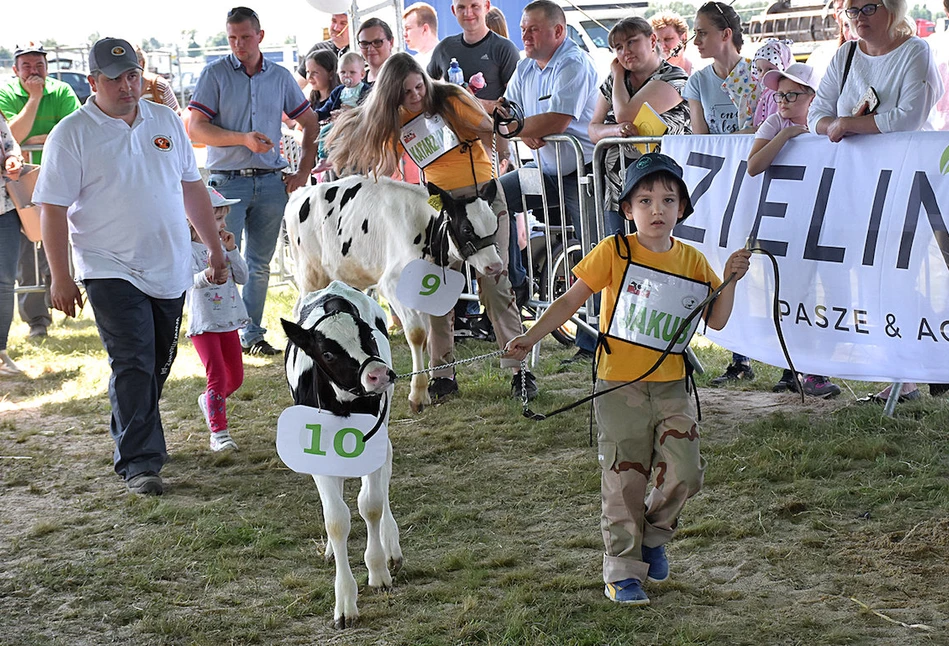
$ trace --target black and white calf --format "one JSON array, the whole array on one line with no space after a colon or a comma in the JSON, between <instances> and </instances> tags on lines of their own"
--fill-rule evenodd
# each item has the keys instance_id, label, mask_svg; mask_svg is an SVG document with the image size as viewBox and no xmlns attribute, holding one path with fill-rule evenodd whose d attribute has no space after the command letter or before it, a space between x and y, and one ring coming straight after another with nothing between
<instances>
[{"instance_id":1,"label":"black and white calf","mask_svg":"<svg viewBox=\"0 0 949 646\"><path fill-rule=\"evenodd\" d=\"M301 293L323 288L332 280L340 280L361 290L376 285L400 318L412 353L413 373L425 369L423 353L428 333L428 316L403 306L396 297L396 287L402 271L409 262L422 257L441 266L466 261L481 274L493 276L504 270L494 240L499 220L489 205L495 199L496 188L493 182L487 183L480 196L458 201L431 183L425 188L385 178L371 179L361 176L350 176L334 182L304 187L291 194L285 213L285 220L296 265L296 277ZM411 408L416 412L430 402L425 373L413 376L409 398ZM442 207L439 211L428 202L431 195L440 196Z\"/></svg>"},{"instance_id":2,"label":"black and white calf","mask_svg":"<svg viewBox=\"0 0 949 646\"><path fill-rule=\"evenodd\" d=\"M316 407L341 417L360 412L379 416L387 423L394 379L384 311L372 297L335 280L326 289L302 296L298 323L281 320L289 341L285 357L286 373L294 404ZM390 509L388 492L392 468L392 449L390 441L384 465L370 475L362 477L358 503L359 512L367 524L367 542L365 560L369 573L369 586L388 589L393 583L389 567L398 570L402 562L398 527ZM338 628L350 627L357 618L357 586L349 564L347 542L351 526L350 511L343 498L344 477L314 476L321 500L327 537L326 560L336 559L334 624Z\"/></svg>"}]
</instances>

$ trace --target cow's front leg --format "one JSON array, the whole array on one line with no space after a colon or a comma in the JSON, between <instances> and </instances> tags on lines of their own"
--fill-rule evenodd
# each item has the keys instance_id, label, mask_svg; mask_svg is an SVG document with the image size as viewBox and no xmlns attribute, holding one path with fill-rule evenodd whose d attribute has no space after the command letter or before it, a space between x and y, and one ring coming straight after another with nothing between
<instances>
[{"instance_id":1,"label":"cow's front leg","mask_svg":"<svg viewBox=\"0 0 949 646\"><path fill-rule=\"evenodd\" d=\"M380 533L383 549L390 571L394 573L401 569L403 560L399 537L399 529L391 510L389 498L389 483L391 478L393 450L390 440L388 448L386 461L381 468L380 487L384 488L382 496L384 508L381 522Z\"/></svg>"},{"instance_id":2,"label":"cow's front leg","mask_svg":"<svg viewBox=\"0 0 949 646\"><path fill-rule=\"evenodd\" d=\"M339 629L353 626L358 617L357 601L358 589L349 564L347 542L351 527L351 513L342 496L342 479L328 476L314 476L321 500L327 537L336 560L334 626Z\"/></svg>"},{"instance_id":3,"label":"cow's front leg","mask_svg":"<svg viewBox=\"0 0 949 646\"><path fill-rule=\"evenodd\" d=\"M369 585L374 588L389 589L392 585L392 579L387 567L386 558L382 545L380 533L380 527L384 509L384 496L387 490L380 481L387 475L381 467L374 472L362 478L362 485L358 498L358 505L359 511L367 526L367 544L364 556L369 575Z\"/></svg>"}]
</instances>

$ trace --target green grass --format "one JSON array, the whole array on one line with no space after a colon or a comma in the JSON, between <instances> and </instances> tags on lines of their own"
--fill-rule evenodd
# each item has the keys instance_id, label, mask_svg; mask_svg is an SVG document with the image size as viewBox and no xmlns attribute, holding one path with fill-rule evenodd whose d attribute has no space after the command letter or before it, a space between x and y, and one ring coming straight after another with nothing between
<instances>
[{"instance_id":1,"label":"green grass","mask_svg":"<svg viewBox=\"0 0 949 646\"><path fill-rule=\"evenodd\" d=\"M539 424L520 417L520 403L508 398L509 377L492 363L460 367L461 397L413 416L408 410L406 385L399 383L389 432L396 450L391 495L406 561L390 592L369 590L364 564L365 528L355 509L356 482L346 488L354 512L349 554L360 589L358 625L344 633L332 630L333 565L323 561L325 545L319 498L311 478L287 470L275 453L276 417L290 404L281 359L247 358L245 384L229 402L230 430L242 448L237 454L213 455L195 401L205 376L191 345L184 340L161 404L171 460L163 472L170 491L160 499L132 498L112 472L106 391L110 371L89 314L77 321L56 320L51 337L38 345L25 340L26 326L15 324L10 351L31 379L0 380L0 596L4 613L0 644L233 644L540 645L663 644L949 644L949 479L949 406L929 397L899 406L895 418L885 418L879 406L853 405L848 387L837 403L801 401L769 392L781 371L758 364L758 379L735 390L717 391L703 386L703 453L709 462L703 491L689 502L669 550L673 575L668 583L648 586L653 605L637 609L614 606L602 596L598 469L594 449L588 445L588 412L583 407ZM548 339L536 370L543 393L531 408L545 412L587 392L588 367L557 374L558 362L572 352ZM288 288L273 289L266 314L271 341L280 341L278 316L289 314L295 294ZM697 349L707 371L699 386L721 371L729 357L725 350L707 344ZM397 372L408 372L411 364L403 339L393 340ZM492 345L470 341L457 346L458 357L490 352ZM876 385L845 384L860 395ZM851 597L893 620L869 613ZM895 623L928 625L932 632Z\"/></svg>"}]
</instances>

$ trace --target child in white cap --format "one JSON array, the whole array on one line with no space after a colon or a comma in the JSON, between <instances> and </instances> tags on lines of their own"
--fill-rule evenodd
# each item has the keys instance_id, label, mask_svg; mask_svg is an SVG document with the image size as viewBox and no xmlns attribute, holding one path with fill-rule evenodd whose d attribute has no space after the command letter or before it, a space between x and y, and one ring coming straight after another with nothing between
<instances>
[{"instance_id":1,"label":"child in white cap","mask_svg":"<svg viewBox=\"0 0 949 646\"><path fill-rule=\"evenodd\" d=\"M819 84L819 79L813 68L805 64L791 64L785 71L773 70L764 74L763 83L772 93L778 107L777 112L769 116L759 127L749 156L747 169L750 176L759 175L770 166L787 141L807 132L807 114ZM824 375L803 375L802 388L807 395L825 398L834 397L840 393L840 388ZM780 379L773 387L773 392L798 391L798 381L789 369L785 369Z\"/></svg>"},{"instance_id":2,"label":"child in white cap","mask_svg":"<svg viewBox=\"0 0 949 646\"><path fill-rule=\"evenodd\" d=\"M192 267L194 274L193 284L188 290L189 320L187 333L205 367L207 378L207 389L198 397L198 403L210 432L210 448L214 451L238 448L229 433L226 411L226 400L243 382L242 348L238 331L250 320L237 287L237 283L244 284L248 277L247 265L236 246L234 234L225 230L225 220L232 204L238 203L239 199L227 199L212 187L207 187L212 203L214 216L219 228L221 242L226 252L229 273L227 281L220 285L212 283L208 261L209 251L192 228Z\"/></svg>"}]
</instances>

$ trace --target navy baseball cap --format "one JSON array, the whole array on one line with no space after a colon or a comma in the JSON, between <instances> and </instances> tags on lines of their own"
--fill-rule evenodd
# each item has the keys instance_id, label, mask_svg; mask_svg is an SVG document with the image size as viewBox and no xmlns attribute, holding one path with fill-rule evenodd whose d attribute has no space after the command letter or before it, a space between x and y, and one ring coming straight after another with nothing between
<instances>
[{"instance_id":1,"label":"navy baseball cap","mask_svg":"<svg viewBox=\"0 0 949 646\"><path fill-rule=\"evenodd\" d=\"M143 70L138 61L134 47L126 40L107 37L99 40L91 47L89 55L89 68L92 73L98 72L111 79L115 79L123 73L131 69Z\"/></svg>"},{"instance_id":2,"label":"navy baseball cap","mask_svg":"<svg viewBox=\"0 0 949 646\"><path fill-rule=\"evenodd\" d=\"M619 198L619 202L624 201L640 181L647 176L655 173L664 171L672 175L677 181L684 197L685 209L680 222L693 213L693 208L687 186L682 178L683 174L682 169L675 160L668 156L660 153L647 153L638 158L635 162L628 166L622 192Z\"/></svg>"}]
</instances>

